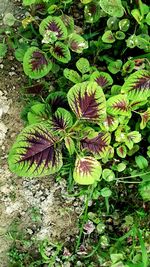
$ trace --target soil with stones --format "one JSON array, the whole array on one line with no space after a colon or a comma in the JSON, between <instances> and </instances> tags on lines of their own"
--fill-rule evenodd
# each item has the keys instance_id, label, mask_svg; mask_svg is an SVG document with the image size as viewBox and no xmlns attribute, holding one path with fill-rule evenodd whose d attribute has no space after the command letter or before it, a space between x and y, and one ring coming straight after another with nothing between
<instances>
[{"instance_id":1,"label":"soil with stones","mask_svg":"<svg viewBox=\"0 0 150 267\"><path fill-rule=\"evenodd\" d=\"M53 177L45 177L47 178L29 180L25 178L20 178L11 173L8 168L7 159L9 150L16 136L23 126L20 116L22 105L20 98L20 88L24 85L25 79L21 64L16 63L14 57L9 53L6 58L0 61L0 223L0 267L8 267L8 261L7 254L12 242L12 238L10 238L10 230L14 222L18 221L23 232L25 229L28 234L33 236L37 240L49 239L53 241L58 240L63 242L68 241L77 234L77 213L76 211L78 204L74 198L67 198L62 196L67 193L66 190L66 181L62 180L60 183L56 183ZM20 8L17 1L12 2L0 0L0 14L14 11L16 15L16 6L18 6L18 12L20 12ZM33 216L38 209L38 228L33 217Z\"/></svg>"}]
</instances>

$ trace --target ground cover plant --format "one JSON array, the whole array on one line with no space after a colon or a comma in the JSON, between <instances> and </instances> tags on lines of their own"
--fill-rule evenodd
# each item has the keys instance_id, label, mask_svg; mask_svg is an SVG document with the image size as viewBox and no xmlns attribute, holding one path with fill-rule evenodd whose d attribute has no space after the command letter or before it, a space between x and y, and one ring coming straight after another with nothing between
<instances>
[{"instance_id":1,"label":"ground cover plant","mask_svg":"<svg viewBox=\"0 0 150 267\"><path fill-rule=\"evenodd\" d=\"M8 158L9 169L19 176L44 179L45 175L53 175L58 182L64 177L67 181L68 195L83 198L82 212L79 218L79 233L73 244L67 246L62 243L53 244L49 240L35 246L34 240L28 240L30 245L21 250L21 246L18 247L14 237L14 245L9 253L12 266L49 266L75 266L148 267L150 259L149 217L150 185L150 168L149 164L150 152L150 37L148 32L150 23L150 9L147 1L95 0L83 0L79 1L67 0L58 1L54 0L23 0L23 6L27 12L25 17L19 22L10 12L3 18L5 26L1 33L0 57L6 57L8 48L12 50L16 58L20 63L27 78L27 82L21 90L22 97L25 104L21 116L24 121L25 127L18 136L11 149ZM37 258L30 254L30 249L39 251ZM28 237L25 236L19 240L23 245ZM45 254L49 246L51 251L50 255ZM13 31L16 24L17 31Z\"/></svg>"}]
</instances>

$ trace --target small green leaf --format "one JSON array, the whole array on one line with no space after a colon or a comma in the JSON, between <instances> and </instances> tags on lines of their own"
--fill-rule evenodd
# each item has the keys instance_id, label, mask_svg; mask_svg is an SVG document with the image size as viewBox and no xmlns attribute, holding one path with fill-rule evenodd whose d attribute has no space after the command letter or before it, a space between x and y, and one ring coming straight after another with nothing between
<instances>
[{"instance_id":1,"label":"small green leaf","mask_svg":"<svg viewBox=\"0 0 150 267\"><path fill-rule=\"evenodd\" d=\"M118 156L122 158L125 158L127 153L127 149L125 145L120 145L122 146L117 147L116 151Z\"/></svg>"},{"instance_id":2,"label":"small green leaf","mask_svg":"<svg viewBox=\"0 0 150 267\"><path fill-rule=\"evenodd\" d=\"M126 164L124 163L119 163L117 166L117 171L120 172L124 171L126 168Z\"/></svg>"},{"instance_id":3,"label":"small green leaf","mask_svg":"<svg viewBox=\"0 0 150 267\"><path fill-rule=\"evenodd\" d=\"M89 61L85 58L81 58L76 62L76 66L79 71L83 74L84 74L90 71L90 66Z\"/></svg>"},{"instance_id":4,"label":"small green leaf","mask_svg":"<svg viewBox=\"0 0 150 267\"><path fill-rule=\"evenodd\" d=\"M68 46L61 42L56 42L54 46L51 46L50 51L50 52L54 58L55 58L61 62L64 63L68 63L71 59L70 50L69 52Z\"/></svg>"},{"instance_id":5,"label":"small green leaf","mask_svg":"<svg viewBox=\"0 0 150 267\"><path fill-rule=\"evenodd\" d=\"M120 60L115 60L117 61L113 61L109 63L108 68L109 71L114 74L118 73L121 69L122 65L122 61Z\"/></svg>"},{"instance_id":6,"label":"small green leaf","mask_svg":"<svg viewBox=\"0 0 150 267\"><path fill-rule=\"evenodd\" d=\"M129 150L127 154L129 155L127 156L132 156L133 155L138 151L139 151L140 148L139 145L133 145L133 148Z\"/></svg>"},{"instance_id":7,"label":"small green leaf","mask_svg":"<svg viewBox=\"0 0 150 267\"><path fill-rule=\"evenodd\" d=\"M144 201L150 201L150 182L145 182L141 183L141 185L139 187L139 192L142 197Z\"/></svg>"},{"instance_id":8,"label":"small green leaf","mask_svg":"<svg viewBox=\"0 0 150 267\"><path fill-rule=\"evenodd\" d=\"M140 125L140 129L144 129L146 126L148 121L150 121L150 108L148 108L145 112L140 114L141 116L141 120L142 118Z\"/></svg>"},{"instance_id":9,"label":"small green leaf","mask_svg":"<svg viewBox=\"0 0 150 267\"><path fill-rule=\"evenodd\" d=\"M117 117L107 114L107 116L105 120L103 122L99 124L103 132L104 131L108 131L112 132L112 131L116 130L116 129L118 126L119 122Z\"/></svg>"},{"instance_id":10,"label":"small green leaf","mask_svg":"<svg viewBox=\"0 0 150 267\"><path fill-rule=\"evenodd\" d=\"M100 224L99 222L96 228L98 233L100 234L104 233L106 227L104 223L100 222Z\"/></svg>"},{"instance_id":11,"label":"small green leaf","mask_svg":"<svg viewBox=\"0 0 150 267\"><path fill-rule=\"evenodd\" d=\"M84 49L87 49L88 47L88 43L81 35L74 33L70 34L69 37L68 44L70 49L74 52L78 53L82 53Z\"/></svg>"},{"instance_id":12,"label":"small green leaf","mask_svg":"<svg viewBox=\"0 0 150 267\"><path fill-rule=\"evenodd\" d=\"M115 263L119 261L124 259L124 257L122 253L115 253L117 254L112 254L110 255L112 263Z\"/></svg>"},{"instance_id":13,"label":"small green leaf","mask_svg":"<svg viewBox=\"0 0 150 267\"><path fill-rule=\"evenodd\" d=\"M81 157L76 159L75 168L73 174L74 179L78 184L85 185L93 184L98 181L100 180L101 173L102 171L100 163L95 159L95 158L87 156L89 157Z\"/></svg>"},{"instance_id":14,"label":"small green leaf","mask_svg":"<svg viewBox=\"0 0 150 267\"><path fill-rule=\"evenodd\" d=\"M112 195L112 191L107 187L104 187L101 191L100 190L101 194L104 198L108 198Z\"/></svg>"},{"instance_id":15,"label":"small green leaf","mask_svg":"<svg viewBox=\"0 0 150 267\"><path fill-rule=\"evenodd\" d=\"M0 58L4 58L7 52L7 45L4 43L0 43Z\"/></svg>"},{"instance_id":16,"label":"small green leaf","mask_svg":"<svg viewBox=\"0 0 150 267\"><path fill-rule=\"evenodd\" d=\"M112 85L113 81L112 77L108 74L109 73L96 71L92 73L90 77L90 80L93 81L97 82L97 84L103 88L103 89L108 87L108 86Z\"/></svg>"},{"instance_id":17,"label":"small green leaf","mask_svg":"<svg viewBox=\"0 0 150 267\"><path fill-rule=\"evenodd\" d=\"M128 19L123 19L119 21L119 29L124 32L128 31L128 30L130 26L130 20Z\"/></svg>"},{"instance_id":18,"label":"small green leaf","mask_svg":"<svg viewBox=\"0 0 150 267\"><path fill-rule=\"evenodd\" d=\"M115 34L115 38L119 40L122 40L126 38L124 37L126 37L124 32L120 31L117 31Z\"/></svg>"},{"instance_id":19,"label":"small green leaf","mask_svg":"<svg viewBox=\"0 0 150 267\"><path fill-rule=\"evenodd\" d=\"M93 1L91 0L80 0L82 2L80 3L86 4L88 4Z\"/></svg>"},{"instance_id":20,"label":"small green leaf","mask_svg":"<svg viewBox=\"0 0 150 267\"><path fill-rule=\"evenodd\" d=\"M40 34L45 38L46 36L46 34L49 39L49 43L53 43L53 41L54 40L50 39L55 37L55 42L58 38L58 40L64 40L66 39L68 34L67 33L67 29L60 17L50 16L46 17L48 18L43 19L41 23L40 22L39 30Z\"/></svg>"},{"instance_id":21,"label":"small green leaf","mask_svg":"<svg viewBox=\"0 0 150 267\"><path fill-rule=\"evenodd\" d=\"M102 173L102 178L108 182L114 181L115 179L115 174L112 170L108 169L104 169Z\"/></svg>"},{"instance_id":22,"label":"small green leaf","mask_svg":"<svg viewBox=\"0 0 150 267\"><path fill-rule=\"evenodd\" d=\"M102 36L102 41L105 43L114 43L115 42L115 38L111 30L109 30L105 32Z\"/></svg>"},{"instance_id":23,"label":"small green leaf","mask_svg":"<svg viewBox=\"0 0 150 267\"><path fill-rule=\"evenodd\" d=\"M146 22L150 27L150 12L149 12L146 17Z\"/></svg>"},{"instance_id":24,"label":"small green leaf","mask_svg":"<svg viewBox=\"0 0 150 267\"><path fill-rule=\"evenodd\" d=\"M66 78L76 84L76 83L80 83L82 80L81 76L75 71L71 69L65 68L63 73Z\"/></svg>"},{"instance_id":25,"label":"small green leaf","mask_svg":"<svg viewBox=\"0 0 150 267\"><path fill-rule=\"evenodd\" d=\"M133 70L135 66L135 62L132 60L128 60L123 66L122 68L124 73L126 74L127 73L131 73Z\"/></svg>"},{"instance_id":26,"label":"small green leaf","mask_svg":"<svg viewBox=\"0 0 150 267\"><path fill-rule=\"evenodd\" d=\"M23 0L23 5L27 6L28 5L36 4L40 3L40 0Z\"/></svg>"},{"instance_id":27,"label":"small green leaf","mask_svg":"<svg viewBox=\"0 0 150 267\"><path fill-rule=\"evenodd\" d=\"M27 117L29 125L30 124L34 124L39 122L40 123L42 121L47 120L49 116L48 115L47 108L46 110L46 105L41 103L37 103L39 104L36 104L32 106L30 112L29 110Z\"/></svg>"},{"instance_id":28,"label":"small green leaf","mask_svg":"<svg viewBox=\"0 0 150 267\"><path fill-rule=\"evenodd\" d=\"M73 154L75 151L75 144L72 138L70 137L65 137L65 145L70 155L74 155Z\"/></svg>"},{"instance_id":29,"label":"small green leaf","mask_svg":"<svg viewBox=\"0 0 150 267\"><path fill-rule=\"evenodd\" d=\"M148 166L148 162L146 158L140 155L135 157L135 161L137 165L140 169L146 169Z\"/></svg>"},{"instance_id":30,"label":"small green leaf","mask_svg":"<svg viewBox=\"0 0 150 267\"><path fill-rule=\"evenodd\" d=\"M133 131L129 133L128 133L125 138L125 143L128 148L131 149L133 148L134 143L139 143L141 140L141 134L137 131Z\"/></svg>"},{"instance_id":31,"label":"small green leaf","mask_svg":"<svg viewBox=\"0 0 150 267\"><path fill-rule=\"evenodd\" d=\"M4 24L9 26L13 26L16 20L13 14L12 13L9 13L5 14L5 15L3 19Z\"/></svg>"},{"instance_id":32,"label":"small green leaf","mask_svg":"<svg viewBox=\"0 0 150 267\"><path fill-rule=\"evenodd\" d=\"M102 15L103 17L102 11L100 7L99 2L96 1L98 0L92 0L89 4L85 6L84 11L84 15L86 22L90 23L94 23L98 21L99 20Z\"/></svg>"},{"instance_id":33,"label":"small green leaf","mask_svg":"<svg viewBox=\"0 0 150 267\"><path fill-rule=\"evenodd\" d=\"M116 17L110 17L109 19L108 17L107 24L107 25L110 30L114 30L114 31L118 30L119 24L118 26L119 19Z\"/></svg>"},{"instance_id":34,"label":"small green leaf","mask_svg":"<svg viewBox=\"0 0 150 267\"><path fill-rule=\"evenodd\" d=\"M131 12L131 14L135 19L138 23L139 24L141 24L142 18L142 17L139 10L137 9L133 9Z\"/></svg>"},{"instance_id":35,"label":"small green leaf","mask_svg":"<svg viewBox=\"0 0 150 267\"><path fill-rule=\"evenodd\" d=\"M111 88L111 95L117 95L121 93L121 86L119 85L113 85Z\"/></svg>"},{"instance_id":36,"label":"small green leaf","mask_svg":"<svg viewBox=\"0 0 150 267\"><path fill-rule=\"evenodd\" d=\"M137 44L137 36L134 34L130 36L126 41L126 43L127 47L131 48L131 49L135 47Z\"/></svg>"}]
</instances>

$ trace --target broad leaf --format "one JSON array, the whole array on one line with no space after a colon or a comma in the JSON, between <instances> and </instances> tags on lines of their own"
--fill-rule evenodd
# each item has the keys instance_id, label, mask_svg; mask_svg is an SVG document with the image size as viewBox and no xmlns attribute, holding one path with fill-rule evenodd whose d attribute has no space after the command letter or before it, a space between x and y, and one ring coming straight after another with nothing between
<instances>
[{"instance_id":1,"label":"broad leaf","mask_svg":"<svg viewBox=\"0 0 150 267\"><path fill-rule=\"evenodd\" d=\"M101 86L103 89L111 85L112 85L113 81L113 80L109 74L105 72L100 72L97 71L93 72L90 79L93 81L93 80L97 82L99 86Z\"/></svg>"},{"instance_id":2,"label":"broad leaf","mask_svg":"<svg viewBox=\"0 0 150 267\"><path fill-rule=\"evenodd\" d=\"M67 46L68 45L66 45L61 42L56 42L55 45L50 48L50 52L54 58L55 58L60 61L64 63L68 63L71 59L70 51L69 50Z\"/></svg>"},{"instance_id":3,"label":"broad leaf","mask_svg":"<svg viewBox=\"0 0 150 267\"><path fill-rule=\"evenodd\" d=\"M77 158L75 164L75 168L73 173L73 177L75 181L79 184L84 185L94 184L95 182L100 180L100 178L102 171L100 163L95 159L92 157L80 157L82 158Z\"/></svg>"},{"instance_id":4,"label":"broad leaf","mask_svg":"<svg viewBox=\"0 0 150 267\"><path fill-rule=\"evenodd\" d=\"M110 15L114 17L122 17L124 13L124 10L122 5L121 0L100 0L100 5L103 10Z\"/></svg>"},{"instance_id":5,"label":"broad leaf","mask_svg":"<svg viewBox=\"0 0 150 267\"><path fill-rule=\"evenodd\" d=\"M80 83L82 80L81 76L75 71L71 69L65 68L63 74L64 72L64 76L69 80L76 84L76 83Z\"/></svg>"},{"instance_id":6,"label":"broad leaf","mask_svg":"<svg viewBox=\"0 0 150 267\"><path fill-rule=\"evenodd\" d=\"M68 136L69 137L65 137L65 145L70 155L72 155L75 151L75 146L74 142L72 138Z\"/></svg>"},{"instance_id":7,"label":"broad leaf","mask_svg":"<svg viewBox=\"0 0 150 267\"><path fill-rule=\"evenodd\" d=\"M52 118L51 122L53 131L65 131L66 129L71 127L73 123L72 117L69 111L68 111L63 108L58 108L57 110L52 117Z\"/></svg>"},{"instance_id":8,"label":"broad leaf","mask_svg":"<svg viewBox=\"0 0 150 267\"><path fill-rule=\"evenodd\" d=\"M52 174L58 171L62 166L62 155L57 144L58 139L52 135L50 127L48 123L40 123L32 125L25 128L18 136L16 141L11 149L8 160L9 164L10 170L20 176L33 177L38 177L47 175Z\"/></svg>"},{"instance_id":9,"label":"broad leaf","mask_svg":"<svg viewBox=\"0 0 150 267\"><path fill-rule=\"evenodd\" d=\"M122 146L117 147L116 151L118 156L122 158L125 158L127 153L127 149L125 145L120 145Z\"/></svg>"},{"instance_id":10,"label":"broad leaf","mask_svg":"<svg viewBox=\"0 0 150 267\"><path fill-rule=\"evenodd\" d=\"M47 112L46 105L42 103L37 103L39 104L36 104L32 106L30 111L29 111L27 116L29 124L34 124L39 122L39 123L43 121L48 119L49 117L48 110Z\"/></svg>"},{"instance_id":11,"label":"broad leaf","mask_svg":"<svg viewBox=\"0 0 150 267\"><path fill-rule=\"evenodd\" d=\"M146 70L139 70L129 76L122 87L122 88L121 92L127 94L129 99L134 100L138 99L139 100L143 100L147 99L150 95L150 72Z\"/></svg>"},{"instance_id":12,"label":"broad leaf","mask_svg":"<svg viewBox=\"0 0 150 267\"><path fill-rule=\"evenodd\" d=\"M81 58L76 62L76 66L79 71L83 74L84 74L90 71L90 66L89 61L85 58Z\"/></svg>"},{"instance_id":13,"label":"broad leaf","mask_svg":"<svg viewBox=\"0 0 150 267\"><path fill-rule=\"evenodd\" d=\"M66 93L61 91L56 91L58 92L54 92L50 93L46 99L46 103L51 107L52 114L56 111L58 107L60 107L68 109L69 107L66 96Z\"/></svg>"},{"instance_id":14,"label":"broad leaf","mask_svg":"<svg viewBox=\"0 0 150 267\"><path fill-rule=\"evenodd\" d=\"M131 113L129 109L129 102L127 96L121 94L114 96L110 97L107 101L107 109L108 113L112 114L113 115L121 115L130 116L131 114Z\"/></svg>"},{"instance_id":15,"label":"broad leaf","mask_svg":"<svg viewBox=\"0 0 150 267\"><path fill-rule=\"evenodd\" d=\"M106 118L103 122L99 124L103 132L104 131L108 131L112 132L112 131L116 130L116 129L118 126L119 122L117 118L111 115L107 114Z\"/></svg>"},{"instance_id":16,"label":"broad leaf","mask_svg":"<svg viewBox=\"0 0 150 267\"><path fill-rule=\"evenodd\" d=\"M81 148L95 155L102 157L102 158L105 157L106 154L108 150L108 147L110 143L111 137L109 133L95 133L91 135L93 136L88 136L83 139L80 141L81 145Z\"/></svg>"},{"instance_id":17,"label":"broad leaf","mask_svg":"<svg viewBox=\"0 0 150 267\"><path fill-rule=\"evenodd\" d=\"M70 36L69 34L69 41L68 39L69 48L74 52L78 53L82 53L84 49L87 49L88 47L88 43L83 37L78 34L74 33L73 32Z\"/></svg>"},{"instance_id":18,"label":"broad leaf","mask_svg":"<svg viewBox=\"0 0 150 267\"><path fill-rule=\"evenodd\" d=\"M23 65L24 71L26 75L33 79L37 79L41 78L46 75L48 74L52 67L52 65L51 61L47 58L46 54L36 47L30 47L26 52L23 59Z\"/></svg>"},{"instance_id":19,"label":"broad leaf","mask_svg":"<svg viewBox=\"0 0 150 267\"><path fill-rule=\"evenodd\" d=\"M75 85L69 90L68 95L67 94L69 104L72 110L76 115L78 119L82 120L86 120L90 122L100 123L106 116L106 103L105 96L100 86L95 82L84 82Z\"/></svg>"},{"instance_id":20,"label":"broad leaf","mask_svg":"<svg viewBox=\"0 0 150 267\"><path fill-rule=\"evenodd\" d=\"M150 119L150 108L148 108L147 111L143 112L145 113L140 114L141 116L141 120L142 118L140 125L140 129L144 129L145 128L147 123Z\"/></svg>"},{"instance_id":21,"label":"broad leaf","mask_svg":"<svg viewBox=\"0 0 150 267\"><path fill-rule=\"evenodd\" d=\"M44 35L49 35L49 40L50 44L52 42L51 37L55 38L55 40L65 40L67 37L67 29L62 20L58 17L49 16L45 19L43 19L39 27L40 34L44 37L46 36Z\"/></svg>"}]
</instances>

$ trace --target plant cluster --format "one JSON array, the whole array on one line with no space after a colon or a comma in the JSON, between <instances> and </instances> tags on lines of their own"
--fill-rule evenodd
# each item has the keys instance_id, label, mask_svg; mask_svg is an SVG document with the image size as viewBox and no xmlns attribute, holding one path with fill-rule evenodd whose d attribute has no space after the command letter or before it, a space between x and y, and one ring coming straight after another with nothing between
<instances>
[{"instance_id":1,"label":"plant cluster","mask_svg":"<svg viewBox=\"0 0 150 267\"><path fill-rule=\"evenodd\" d=\"M20 176L31 177L40 177L57 173L57 178L69 176L68 187L71 192L74 184L93 185L86 190L87 200L89 196L97 201L101 197L105 199L106 213L110 213L109 199L118 188L118 184L138 184L139 199L141 198L146 202L150 200L150 168L149 164L150 152L150 63L150 37L148 32L150 24L150 8L147 1L95 0L82 0L78 1L68 0L23 0L23 4L28 10L26 17L21 21L16 20L12 14L6 14L4 18L5 30L1 31L0 58L5 57L8 47L13 49L15 57L22 65L24 71L28 78L28 83L24 91L24 95L29 101L22 113L22 117L25 121L25 127L18 136L10 151L8 159L10 170ZM103 227L101 222L95 223L95 218L88 216L88 205L83 216L83 221L77 247L78 250L85 223L89 220L96 224L99 232ZM132 266L133 261L127 265L123 265L124 259L121 255L111 261L112 267L123 266ZM141 248L143 243L140 231L134 226L134 234L140 239ZM13 24L18 27L14 34ZM148 266L146 261L144 267Z\"/></svg>"}]
</instances>

